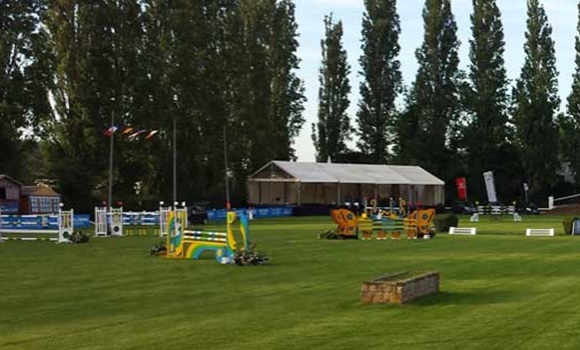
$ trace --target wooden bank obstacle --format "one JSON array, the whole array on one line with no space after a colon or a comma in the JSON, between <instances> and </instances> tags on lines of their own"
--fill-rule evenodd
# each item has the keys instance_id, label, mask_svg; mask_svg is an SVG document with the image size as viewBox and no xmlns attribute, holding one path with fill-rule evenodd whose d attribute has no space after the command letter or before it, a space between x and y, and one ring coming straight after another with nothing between
<instances>
[{"instance_id":1,"label":"wooden bank obstacle","mask_svg":"<svg viewBox=\"0 0 580 350\"><path fill-rule=\"evenodd\" d=\"M216 260L222 264L231 263L238 246L234 235L233 226L236 220L236 212L227 212L226 232L200 231L186 230L184 224L187 216L179 212L170 211L167 217L167 226L168 232L166 240L167 248L167 252L166 257L172 258L195 259L199 259L202 253L206 251L213 251ZM246 214L239 214L239 232L242 238L243 251L249 250L249 222Z\"/></svg>"},{"instance_id":2,"label":"wooden bank obstacle","mask_svg":"<svg viewBox=\"0 0 580 350\"><path fill-rule=\"evenodd\" d=\"M53 241L59 243L69 243L74 231L74 212L72 209L67 211L63 210L59 210L58 214L44 215L2 215L0 210L0 242L13 240L26 241ZM40 234L55 235L55 237L24 237L20 234ZM14 234L19 236L2 237L2 234Z\"/></svg>"},{"instance_id":3,"label":"wooden bank obstacle","mask_svg":"<svg viewBox=\"0 0 580 350\"><path fill-rule=\"evenodd\" d=\"M386 304L402 304L407 303L421 297L439 293L440 276L438 271L434 271L421 273L412 273L405 271L379 277L372 280L363 282L361 286L361 301L365 303Z\"/></svg>"},{"instance_id":4,"label":"wooden bank obstacle","mask_svg":"<svg viewBox=\"0 0 580 350\"><path fill-rule=\"evenodd\" d=\"M333 238L346 239L350 238L366 240L371 240L374 232L377 240L386 240L388 235L393 239L400 239L403 233L410 239L423 238L427 239L431 237L431 222L435 215L435 209L418 209L408 213L406 207L406 203L403 199L399 199L399 208L394 208L394 202L392 199L390 207L386 209L374 207L367 207L360 217L347 209L337 209L331 211L331 217L338 227L333 231L328 231L318 236L321 238Z\"/></svg>"}]
</instances>

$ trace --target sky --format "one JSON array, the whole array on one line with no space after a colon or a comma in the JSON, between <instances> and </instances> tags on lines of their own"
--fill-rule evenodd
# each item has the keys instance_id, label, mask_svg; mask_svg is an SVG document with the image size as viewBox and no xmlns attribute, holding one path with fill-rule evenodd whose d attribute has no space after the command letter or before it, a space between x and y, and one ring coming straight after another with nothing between
<instances>
[{"instance_id":1,"label":"sky","mask_svg":"<svg viewBox=\"0 0 580 350\"><path fill-rule=\"evenodd\" d=\"M351 73L349 77L352 89L348 113L354 126L357 107L359 101L360 67L358 60L361 55L361 25L364 8L364 0L296 0L296 18L298 23L299 43L298 55L302 62L297 74L304 81L306 98L304 117L306 121L294 145L299 161L315 161L315 151L311 137L313 123L317 122L318 91L319 87L318 74L321 63L321 53L320 42L324 35L324 16L332 14L335 23L340 19L343 23L343 45L347 52ZM559 72L559 90L562 112L566 107L566 100L571 88L575 54L574 45L577 21L577 0L540 0L546 11L549 23L553 28L552 38L555 42L557 68ZM423 30L422 11L425 0L397 0L397 11L400 17L401 31L399 42L401 48L399 56L404 83L408 87L414 80L418 65L414 54L416 49L421 46L423 39ZM523 49L526 27L526 0L496 0L502 16L506 46L504 56L508 77L513 84L519 76L525 57ZM469 62L468 56L471 33L470 16L472 12L472 0L452 0L452 10L458 25L458 37L461 43L459 53L460 69L467 70ZM348 145L354 149L354 141Z\"/></svg>"}]
</instances>

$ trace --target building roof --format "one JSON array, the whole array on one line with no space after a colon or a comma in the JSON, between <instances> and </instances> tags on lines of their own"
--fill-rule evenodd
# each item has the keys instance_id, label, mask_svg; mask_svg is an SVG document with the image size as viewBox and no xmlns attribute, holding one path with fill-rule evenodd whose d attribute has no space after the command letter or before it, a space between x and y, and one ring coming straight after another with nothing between
<instances>
[{"instance_id":1,"label":"building roof","mask_svg":"<svg viewBox=\"0 0 580 350\"><path fill-rule=\"evenodd\" d=\"M7 175L0 174L0 180L5 179L13 183L19 185L17 186L22 186L22 183L21 183Z\"/></svg>"},{"instance_id":2,"label":"building roof","mask_svg":"<svg viewBox=\"0 0 580 350\"><path fill-rule=\"evenodd\" d=\"M61 195L52 189L52 188L44 186L22 186L21 191L21 195L24 196L32 196L53 197L60 197Z\"/></svg>"},{"instance_id":3,"label":"building roof","mask_svg":"<svg viewBox=\"0 0 580 350\"><path fill-rule=\"evenodd\" d=\"M444 185L444 182L420 167L416 166L391 165L357 164L324 163L304 162L272 161L260 169L250 176L250 181L281 182L324 183L379 184L437 185Z\"/></svg>"}]
</instances>

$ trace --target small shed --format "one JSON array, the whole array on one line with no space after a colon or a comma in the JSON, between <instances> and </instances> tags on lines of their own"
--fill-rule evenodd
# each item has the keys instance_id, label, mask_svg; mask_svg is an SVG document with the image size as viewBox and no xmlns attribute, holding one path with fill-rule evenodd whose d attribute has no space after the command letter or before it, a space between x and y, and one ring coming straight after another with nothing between
<instances>
[{"instance_id":1,"label":"small shed","mask_svg":"<svg viewBox=\"0 0 580 350\"><path fill-rule=\"evenodd\" d=\"M248 202L258 205L299 205L314 204L339 205L348 202L362 202L366 199L397 198L402 198L411 204L436 205L444 202L444 182L440 179L418 166L361 164L317 163L309 162L271 161L250 176L247 183L248 189Z\"/></svg>"},{"instance_id":2,"label":"small shed","mask_svg":"<svg viewBox=\"0 0 580 350\"><path fill-rule=\"evenodd\" d=\"M21 190L22 184L9 176L0 174L0 211L5 214L16 214L18 213Z\"/></svg>"},{"instance_id":3,"label":"small shed","mask_svg":"<svg viewBox=\"0 0 580 350\"><path fill-rule=\"evenodd\" d=\"M20 213L23 214L43 214L58 213L61 201L61 195L49 187L40 185L42 186L22 186L21 190Z\"/></svg>"}]
</instances>

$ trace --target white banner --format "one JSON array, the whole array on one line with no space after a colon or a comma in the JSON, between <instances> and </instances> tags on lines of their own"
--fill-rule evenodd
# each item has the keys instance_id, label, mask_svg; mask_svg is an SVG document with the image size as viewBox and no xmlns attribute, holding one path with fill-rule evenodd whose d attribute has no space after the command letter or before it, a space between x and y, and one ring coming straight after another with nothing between
<instances>
[{"instance_id":1,"label":"white banner","mask_svg":"<svg viewBox=\"0 0 580 350\"><path fill-rule=\"evenodd\" d=\"M486 187L488 199L489 202L497 202L497 198L496 193L494 180L493 171L487 171L489 172L484 172L483 175Z\"/></svg>"}]
</instances>

